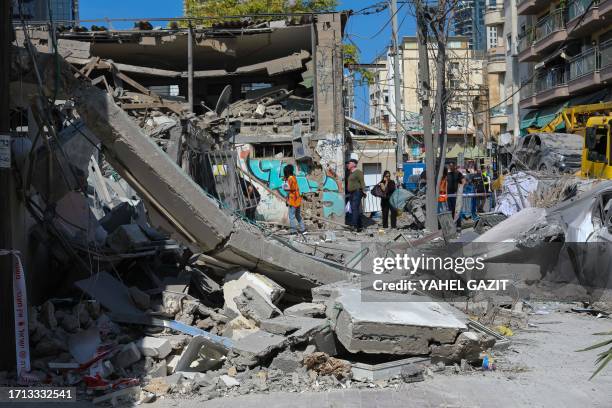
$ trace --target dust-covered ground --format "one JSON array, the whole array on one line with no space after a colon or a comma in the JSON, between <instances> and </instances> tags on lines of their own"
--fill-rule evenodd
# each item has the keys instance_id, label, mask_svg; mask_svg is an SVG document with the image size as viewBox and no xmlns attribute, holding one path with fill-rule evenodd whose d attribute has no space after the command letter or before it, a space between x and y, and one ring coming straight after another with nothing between
<instances>
[{"instance_id":1,"label":"dust-covered ground","mask_svg":"<svg viewBox=\"0 0 612 408\"><path fill-rule=\"evenodd\" d=\"M184 407L189 408L262 408L293 407L297 408L340 407L400 407L489 408L545 407L564 408L589 407L612 407L612 364L592 380L588 380L594 369L594 361L599 351L575 352L607 338L592 334L612 330L612 319L595 317L576 313L555 312L547 315L530 316L530 328L515 332L510 346L506 351L495 352L496 371L482 371L478 369L462 372L458 366L449 366L442 372L428 371L424 382L406 384L399 381L395 387L380 388L374 383L368 388L353 388L324 392L305 392L301 393L277 392L211 399L203 395L183 396L172 394L141 407L154 408ZM72 407L93 407L90 401L62 405ZM62 406L54 403L45 403L48 408ZM41 406L20 403L19 407L30 407ZM124 402L119 402L119 406L135 406Z\"/></svg>"},{"instance_id":2,"label":"dust-covered ground","mask_svg":"<svg viewBox=\"0 0 612 408\"><path fill-rule=\"evenodd\" d=\"M575 352L580 349L606 339L593 333L612 330L612 320L571 313L557 312L551 314L531 317L529 322L537 326L516 332L508 350L497 354L497 370L463 372L454 367L448 367L442 372L435 372L423 382L399 385L395 388L377 389L375 383L371 389L349 389L326 392L252 394L240 397L215 399L203 402L198 396L182 399L163 398L147 406L154 408L177 407L241 408L246 407L266 408L285 407L429 407L494 407L498 408L535 407L575 408L580 407L612 407L612 365L589 381L598 351Z\"/></svg>"}]
</instances>

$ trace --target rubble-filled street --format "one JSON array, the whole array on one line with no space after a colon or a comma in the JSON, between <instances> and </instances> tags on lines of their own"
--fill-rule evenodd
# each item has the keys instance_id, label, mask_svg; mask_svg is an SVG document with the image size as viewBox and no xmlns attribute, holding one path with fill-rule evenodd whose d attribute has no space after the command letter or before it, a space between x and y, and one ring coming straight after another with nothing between
<instances>
[{"instance_id":1,"label":"rubble-filled street","mask_svg":"<svg viewBox=\"0 0 612 408\"><path fill-rule=\"evenodd\" d=\"M306 407L609 407L612 403L612 154L612 90L604 78L611 63L606 34L595 30L612 10L612 0L564 10L561 37L549 38L539 30L518 34L516 12L522 22L548 21L543 3L496 4L456 3L321 1L221 1L195 0L104 5L110 16L101 16L89 1L13 0L2 5L0 133L0 297L3 352L0 356L0 404L75 406L227 407L231 406ZM568 62L566 85L542 78L561 69L547 65L558 58ZM578 50L592 40L596 76L590 76ZM128 18L136 4L151 8L149 15L182 15L169 18ZM521 49L510 57L512 38ZM511 75L526 72L531 76L520 81Z\"/></svg>"}]
</instances>

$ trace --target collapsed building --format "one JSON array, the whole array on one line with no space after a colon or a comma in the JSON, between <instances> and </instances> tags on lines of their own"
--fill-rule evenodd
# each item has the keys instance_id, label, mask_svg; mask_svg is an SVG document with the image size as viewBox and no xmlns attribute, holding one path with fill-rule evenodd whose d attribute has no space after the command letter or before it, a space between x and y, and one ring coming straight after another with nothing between
<instances>
[{"instance_id":1,"label":"collapsed building","mask_svg":"<svg viewBox=\"0 0 612 408\"><path fill-rule=\"evenodd\" d=\"M332 223L344 215L343 166L345 152L341 44L345 14L331 12L296 21L273 21L218 25L212 28L83 32L75 29L54 33L28 28L18 31L13 53L10 90L19 136L11 143L21 215L11 222L23 222L24 257L30 294L29 325L33 363L16 371L36 382L81 386L100 395L94 402L112 401L135 392L143 401L172 391L190 392L203 387L209 398L216 392L267 390L268 384L283 388L290 373L293 387L323 383L338 388L351 376L351 364L338 356L375 355L377 363L393 362L386 379L398 376L407 366L412 370L403 381L421 381L423 368L405 357L430 356L450 364L465 360L475 364L496 339L482 332L469 332L466 315L433 301L405 302L399 298L362 302L356 278L360 242L339 246L332 235L321 246L284 239L248 217L254 197L246 193L252 185L260 193L256 220L282 223L286 212L280 179L283 166L290 162L298 168L298 182L308 201L306 212L312 219ZM374 365L361 363L364 386Z\"/></svg>"},{"instance_id":2,"label":"collapsed building","mask_svg":"<svg viewBox=\"0 0 612 408\"><path fill-rule=\"evenodd\" d=\"M344 110L342 106L342 32L347 16L343 14L323 14L318 16L276 21L245 21L221 23L210 28L121 31L63 32L58 35L58 46L69 62L80 67L93 79L111 85L119 105L142 124L147 134L159 141L177 164L186 170L199 185L234 210L242 211L257 204L242 195L246 183L254 183L261 196L257 211L259 219L272 222L286 222L284 199L285 191L281 189L282 167L294 163L301 192L307 196L306 213L320 218L343 219L344 161Z\"/></svg>"}]
</instances>

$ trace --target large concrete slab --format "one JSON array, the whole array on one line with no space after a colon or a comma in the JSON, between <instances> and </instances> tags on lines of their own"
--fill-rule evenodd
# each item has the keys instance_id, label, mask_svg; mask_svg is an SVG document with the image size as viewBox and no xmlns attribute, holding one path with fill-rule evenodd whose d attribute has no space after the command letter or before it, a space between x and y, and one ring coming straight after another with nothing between
<instances>
[{"instance_id":1,"label":"large concrete slab","mask_svg":"<svg viewBox=\"0 0 612 408\"><path fill-rule=\"evenodd\" d=\"M457 312L452 310L449 306L441 303L422 301L400 301L401 297L394 301L362 301L360 288L337 288L337 296L334 301L334 307L328 309L327 315L332 321L331 326L334 330L338 339L347 350L354 353L361 352L374 354L423 355L430 353L429 345L433 343L445 344L454 342L460 332L467 330L465 323L457 317Z\"/></svg>"}]
</instances>

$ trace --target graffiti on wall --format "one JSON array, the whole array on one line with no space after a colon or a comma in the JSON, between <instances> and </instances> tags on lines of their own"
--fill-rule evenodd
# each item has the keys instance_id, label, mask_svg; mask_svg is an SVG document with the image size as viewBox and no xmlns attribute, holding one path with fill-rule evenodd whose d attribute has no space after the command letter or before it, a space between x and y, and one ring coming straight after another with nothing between
<instances>
[{"instance_id":1,"label":"graffiti on wall","mask_svg":"<svg viewBox=\"0 0 612 408\"><path fill-rule=\"evenodd\" d=\"M301 164L296 167L295 174L301 194L313 193L322 191L323 217L329 217L333 215L344 216L344 197L341 193L336 180L332 177L326 175L321 186L318 181L311 180L307 177L309 169L307 165ZM256 179L266 184L268 188L279 193L282 197L287 197L287 192L283 190L283 168L288 164L278 159L247 159L247 165L250 172Z\"/></svg>"}]
</instances>

